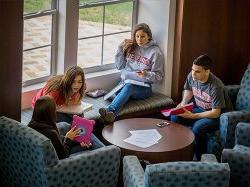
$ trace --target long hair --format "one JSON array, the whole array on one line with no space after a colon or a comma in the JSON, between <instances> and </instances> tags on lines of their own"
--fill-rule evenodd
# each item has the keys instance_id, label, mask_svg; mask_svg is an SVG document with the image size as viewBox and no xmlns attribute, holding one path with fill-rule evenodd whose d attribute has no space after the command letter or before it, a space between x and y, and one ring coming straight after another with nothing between
<instances>
[{"instance_id":1,"label":"long hair","mask_svg":"<svg viewBox=\"0 0 250 187\"><path fill-rule=\"evenodd\" d=\"M53 127L57 130L56 123L56 105L54 99L50 96L42 96L36 101L33 112L32 118L30 123L33 121L40 123L44 123L49 125Z\"/></svg>"},{"instance_id":2,"label":"long hair","mask_svg":"<svg viewBox=\"0 0 250 187\"><path fill-rule=\"evenodd\" d=\"M71 85L72 85L75 78L79 75L82 77L83 84L79 91L80 96L80 100L82 99L84 95L85 85L85 78L84 73L82 68L78 66L73 66L68 68L64 75L58 75L51 78L47 83L47 89L45 94L50 93L50 92L55 90L59 90L64 99L65 103L67 103L69 99L71 90Z\"/></svg>"},{"instance_id":3,"label":"long hair","mask_svg":"<svg viewBox=\"0 0 250 187\"><path fill-rule=\"evenodd\" d=\"M132 45L127 43L126 42L124 46L123 47L124 54L126 57L128 53L134 53L135 47L137 46L136 39L136 32L141 30L142 31L146 33L147 33L148 37L149 37L149 41L152 40L152 33L150 27L145 23L141 23L136 25L135 25L132 32Z\"/></svg>"}]
</instances>

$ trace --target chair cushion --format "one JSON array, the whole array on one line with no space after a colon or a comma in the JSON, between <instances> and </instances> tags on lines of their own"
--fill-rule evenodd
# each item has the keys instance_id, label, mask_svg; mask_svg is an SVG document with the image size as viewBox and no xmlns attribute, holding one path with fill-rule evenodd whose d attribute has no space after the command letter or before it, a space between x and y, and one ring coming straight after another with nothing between
<instances>
[{"instance_id":1,"label":"chair cushion","mask_svg":"<svg viewBox=\"0 0 250 187\"><path fill-rule=\"evenodd\" d=\"M250 155L250 147L238 144L236 144L233 149L237 151L242 153L243 154L248 154L249 157Z\"/></svg>"},{"instance_id":2,"label":"chair cushion","mask_svg":"<svg viewBox=\"0 0 250 187\"><path fill-rule=\"evenodd\" d=\"M152 93L154 94L150 97L146 99L142 100L130 100L123 108L118 115L119 119L125 117L123 116L130 117L136 117L140 116L140 114L144 115L158 112L159 113L162 108L171 107L175 104L174 103L173 100L169 97L159 93ZM103 107L107 107L110 103L110 102L106 100L104 102L103 97L97 98L85 97L83 100L88 103L92 103L93 105L93 109L85 113L84 114L85 117L89 119L98 119L100 115L99 114L98 110Z\"/></svg>"},{"instance_id":3,"label":"chair cushion","mask_svg":"<svg viewBox=\"0 0 250 187\"><path fill-rule=\"evenodd\" d=\"M229 186L230 170L229 165L225 163L205 162L167 162L169 163L164 163L152 165L147 166L145 173L145 186L207 186L205 187L214 186L212 187L219 186Z\"/></svg>"},{"instance_id":4,"label":"chair cushion","mask_svg":"<svg viewBox=\"0 0 250 187\"><path fill-rule=\"evenodd\" d=\"M241 81L240 88L240 89L237 96L236 103L236 110L250 109L250 65L249 63L247 70L245 72L243 77Z\"/></svg>"}]
</instances>

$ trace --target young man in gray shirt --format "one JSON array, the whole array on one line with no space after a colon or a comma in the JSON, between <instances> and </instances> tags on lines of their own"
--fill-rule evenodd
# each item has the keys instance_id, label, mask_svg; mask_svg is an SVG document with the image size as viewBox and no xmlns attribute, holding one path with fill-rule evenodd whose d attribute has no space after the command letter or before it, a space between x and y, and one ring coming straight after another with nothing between
<instances>
[{"instance_id":1,"label":"young man in gray shirt","mask_svg":"<svg viewBox=\"0 0 250 187\"><path fill-rule=\"evenodd\" d=\"M185 110L185 112L181 114L171 116L171 121L179 123L187 126L191 126L192 130L195 135L196 148L195 151L197 160L200 160L202 153L206 152L206 133L213 132L219 128L219 118L221 113L226 110L230 110L232 106L228 95L221 80L213 74L212 74L210 70L212 65L212 60L206 55L202 55L195 59L192 66L192 70L187 77L184 87L183 97L181 103L176 107L182 106L188 103L192 98L194 101L194 107L192 111Z\"/></svg>"}]
</instances>

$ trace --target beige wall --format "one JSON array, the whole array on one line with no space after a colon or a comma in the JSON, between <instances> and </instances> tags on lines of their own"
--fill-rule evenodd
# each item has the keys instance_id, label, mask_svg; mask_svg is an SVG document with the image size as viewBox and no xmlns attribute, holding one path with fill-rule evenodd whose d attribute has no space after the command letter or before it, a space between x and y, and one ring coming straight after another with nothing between
<instances>
[{"instance_id":1,"label":"beige wall","mask_svg":"<svg viewBox=\"0 0 250 187\"><path fill-rule=\"evenodd\" d=\"M165 77L161 84L157 85L153 87L156 91L160 92L169 96L171 96L172 73L173 56L174 38L175 18L175 14L176 0L156 0L152 1L144 0L139 0L139 6L138 23L143 22L147 23L150 27L152 31L154 40L156 40L164 54L165 62L164 68L165 72Z\"/></svg>"}]
</instances>

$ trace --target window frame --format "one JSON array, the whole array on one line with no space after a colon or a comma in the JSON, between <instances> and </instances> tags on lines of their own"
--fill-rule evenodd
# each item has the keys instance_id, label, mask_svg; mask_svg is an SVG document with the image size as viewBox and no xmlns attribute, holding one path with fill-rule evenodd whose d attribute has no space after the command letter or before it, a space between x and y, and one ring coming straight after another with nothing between
<instances>
[{"instance_id":1,"label":"window frame","mask_svg":"<svg viewBox=\"0 0 250 187\"><path fill-rule=\"evenodd\" d=\"M36 12L29 13L27 14L23 14L23 19L24 21L30 19L51 15L52 16L51 27L51 43L46 45L42 45L38 47L29 48L24 50L22 51L24 52L39 49L46 47L51 47L50 54L51 52L50 59L50 72L48 76L38 77L40 78L35 78L30 80L22 81L22 86L25 87L35 84L47 81L53 74L54 76L57 71L56 70L57 48L57 32L58 24L57 26L58 20L58 0L52 0L51 5L51 9L47 10L40 11Z\"/></svg>"},{"instance_id":2,"label":"window frame","mask_svg":"<svg viewBox=\"0 0 250 187\"><path fill-rule=\"evenodd\" d=\"M107 64L103 64L103 59L104 53L103 55L104 49L104 37L112 35L125 33L132 32L132 30L128 30L119 32L114 32L105 34L104 32L105 20L105 6L110 5L119 4L127 2L131 2L133 3L132 18L132 23L131 27L133 28L133 26L137 23L138 15L138 0L109 0L105 1L85 3L79 3L79 13L81 9L97 7L103 7L102 29L102 34L90 36L88 37L78 37L78 42L84 40L84 39L88 39L100 37L102 38L101 51L101 60L100 64L96 65L96 66L84 68L85 72L88 73L92 73L102 71L109 70L114 68L114 63ZM77 55L78 57L78 53L77 51Z\"/></svg>"}]
</instances>

